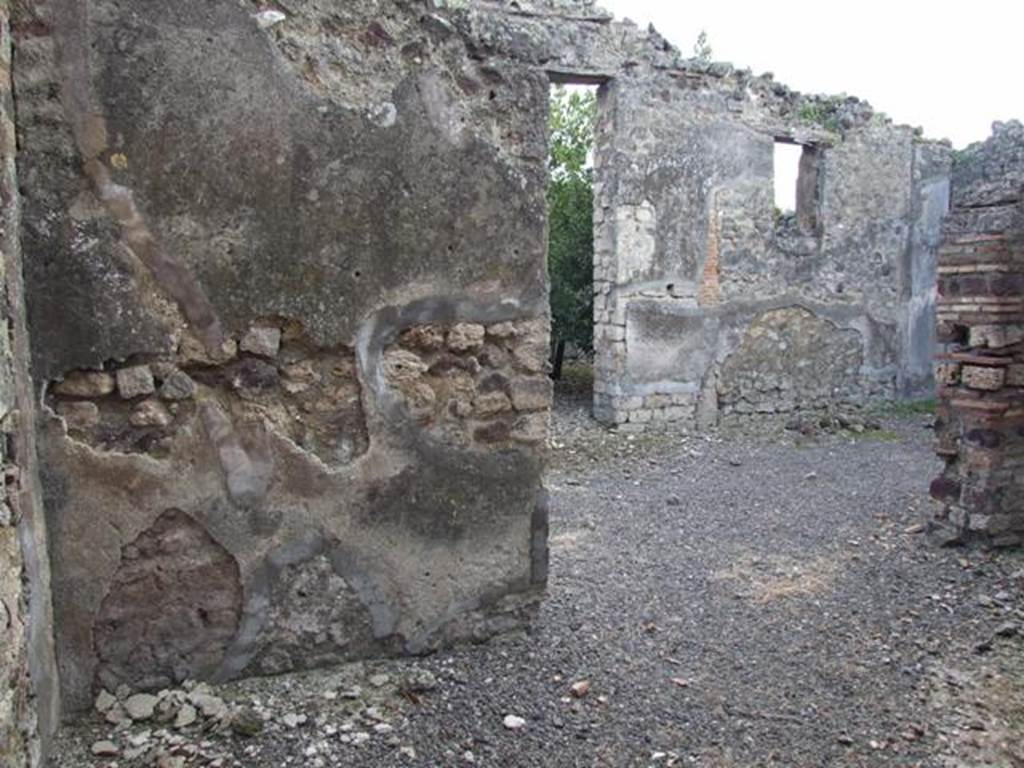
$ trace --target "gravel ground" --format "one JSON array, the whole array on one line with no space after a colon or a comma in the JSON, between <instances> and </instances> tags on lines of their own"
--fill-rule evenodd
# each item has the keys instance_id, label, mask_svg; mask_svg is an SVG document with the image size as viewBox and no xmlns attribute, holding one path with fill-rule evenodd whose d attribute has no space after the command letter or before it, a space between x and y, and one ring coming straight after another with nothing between
<instances>
[{"instance_id":1,"label":"gravel ground","mask_svg":"<svg viewBox=\"0 0 1024 768\"><path fill-rule=\"evenodd\" d=\"M937 470L926 415L884 414L881 425L860 434L824 432L806 437L767 422L709 436L617 434L597 426L587 417L585 388L559 392L550 485L553 503L549 594L531 631L421 659L350 665L336 670L237 683L213 691L225 700L245 704L268 720L261 733L247 739L211 728L209 719L179 731L140 722L117 730L97 718L66 729L55 765L426 766L1024 766L1024 555L935 548L920 531L927 511L927 483ZM90 757L90 744L111 737L121 753L109 759ZM505 727L509 714L522 719L520 728Z\"/></svg>"}]
</instances>

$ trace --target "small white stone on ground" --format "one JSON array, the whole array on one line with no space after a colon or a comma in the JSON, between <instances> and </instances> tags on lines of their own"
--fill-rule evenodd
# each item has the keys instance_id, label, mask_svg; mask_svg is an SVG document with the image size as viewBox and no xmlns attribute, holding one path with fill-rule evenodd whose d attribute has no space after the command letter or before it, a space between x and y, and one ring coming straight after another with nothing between
<instances>
[{"instance_id":1,"label":"small white stone on ground","mask_svg":"<svg viewBox=\"0 0 1024 768\"><path fill-rule=\"evenodd\" d=\"M516 715L508 714L503 720L503 726L509 730L518 730L523 729L526 725L526 720L523 718Z\"/></svg>"},{"instance_id":2,"label":"small white stone on ground","mask_svg":"<svg viewBox=\"0 0 1024 768\"><path fill-rule=\"evenodd\" d=\"M184 703L178 711L174 723L174 728L179 729L189 726L196 722L198 715L196 708L192 704Z\"/></svg>"},{"instance_id":3,"label":"small white stone on ground","mask_svg":"<svg viewBox=\"0 0 1024 768\"><path fill-rule=\"evenodd\" d=\"M95 706L96 711L100 713L106 713L117 701L113 695L104 688L96 697Z\"/></svg>"},{"instance_id":4,"label":"small white stone on ground","mask_svg":"<svg viewBox=\"0 0 1024 768\"><path fill-rule=\"evenodd\" d=\"M112 742L108 740L101 740L92 744L91 751L93 755L105 757L116 756L119 752L118 747Z\"/></svg>"},{"instance_id":5,"label":"small white stone on ground","mask_svg":"<svg viewBox=\"0 0 1024 768\"><path fill-rule=\"evenodd\" d=\"M391 680L390 675L382 673L372 675L369 679L370 684L375 687L382 687L388 684Z\"/></svg>"},{"instance_id":6,"label":"small white stone on ground","mask_svg":"<svg viewBox=\"0 0 1024 768\"><path fill-rule=\"evenodd\" d=\"M271 9L262 11L254 15L258 26L264 29L268 28L283 21L287 18L285 14L279 11Z\"/></svg>"}]
</instances>

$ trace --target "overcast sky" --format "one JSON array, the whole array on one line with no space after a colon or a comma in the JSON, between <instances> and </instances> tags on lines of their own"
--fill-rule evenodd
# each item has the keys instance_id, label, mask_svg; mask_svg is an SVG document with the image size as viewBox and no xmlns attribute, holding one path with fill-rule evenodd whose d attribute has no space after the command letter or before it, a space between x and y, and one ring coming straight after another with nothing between
<instances>
[{"instance_id":1,"label":"overcast sky","mask_svg":"<svg viewBox=\"0 0 1024 768\"><path fill-rule=\"evenodd\" d=\"M806 93L846 93L865 99L898 122L923 127L928 138L950 138L957 148L988 137L993 120L1024 119L1024 0L976 0L964 3L947 0L859 0L845 4L805 0L685 2L681 0L599 0L599 4L622 18L627 17L643 25L652 22L658 30L688 56L700 31L705 29L716 59L752 69L756 75L770 70L780 82Z\"/></svg>"}]
</instances>

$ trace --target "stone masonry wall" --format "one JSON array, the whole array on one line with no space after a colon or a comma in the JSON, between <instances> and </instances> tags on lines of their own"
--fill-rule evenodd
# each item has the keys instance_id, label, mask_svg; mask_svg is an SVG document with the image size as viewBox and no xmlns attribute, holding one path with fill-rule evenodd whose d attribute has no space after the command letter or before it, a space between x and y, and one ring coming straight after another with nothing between
<instances>
[{"instance_id":1,"label":"stone masonry wall","mask_svg":"<svg viewBox=\"0 0 1024 768\"><path fill-rule=\"evenodd\" d=\"M932 482L931 493L939 504L934 526L936 535L944 541L979 541L997 546L1024 543L1024 296L1024 127L1019 122L995 123L992 138L968 148L953 166L952 211L945 224L939 264L938 338L944 348L936 366L940 400L937 422L937 451L946 463L941 475Z\"/></svg>"},{"instance_id":2,"label":"stone masonry wall","mask_svg":"<svg viewBox=\"0 0 1024 768\"><path fill-rule=\"evenodd\" d=\"M0 764L6 768L26 768L41 765L58 720L58 691L53 649L49 572L46 544L46 530L38 484L35 450L32 395L28 377L28 353L18 231L21 213L16 164L17 156L11 78L12 53L9 8L6 2L0 3L0 297L0 432L0 469L4 473L0 491Z\"/></svg>"},{"instance_id":3,"label":"stone masonry wall","mask_svg":"<svg viewBox=\"0 0 1024 768\"><path fill-rule=\"evenodd\" d=\"M931 273L949 151L877 116L863 102L802 96L749 71L688 61L653 30L614 20L585 0L447 4L414 0L208 3L204 0L38 0L17 6L14 22L20 228L8 217L8 259L22 257L14 277L12 388L23 405L15 432L21 584L5 579L19 640L5 661L18 735L30 733L33 692L42 733L55 722L56 682L48 665L49 553L62 700L69 712L86 708L100 687L152 688L190 679L280 672L377 654L412 653L522 625L534 608L547 577L547 507L542 482L551 394L546 372L549 329L546 263L546 132L550 81L600 82L595 230L596 415L635 426L656 420L711 424L720 417L862 401L927 387ZM807 145L797 216L779 220L772 212L772 144L777 137ZM20 298L22 270L31 338L31 388ZM31 738L10 736L20 756Z\"/></svg>"},{"instance_id":4,"label":"stone masonry wall","mask_svg":"<svg viewBox=\"0 0 1024 768\"><path fill-rule=\"evenodd\" d=\"M546 501L541 482L550 404L545 220L547 75L528 55L507 54L476 12L436 10L422 2L280 2L272 13L259 3L52 0L22 5L18 10L16 85L24 216L21 233L40 417L38 426L52 561L58 657L65 704L70 713L87 707L100 687L152 688L182 681L298 669L377 654L412 653L518 626L530 615L546 581Z\"/></svg>"},{"instance_id":5,"label":"stone masonry wall","mask_svg":"<svg viewBox=\"0 0 1024 768\"><path fill-rule=\"evenodd\" d=\"M723 418L866 403L898 396L926 396L930 393L935 259L950 153L947 146L920 140L909 127L895 125L860 100L802 96L771 80L732 67L681 62L676 68L638 66L603 89L598 143L595 265L596 415L609 422L636 426L660 420L705 427ZM773 151L777 139L804 145L799 211L791 218L773 210Z\"/></svg>"},{"instance_id":6,"label":"stone masonry wall","mask_svg":"<svg viewBox=\"0 0 1024 768\"><path fill-rule=\"evenodd\" d=\"M689 60L655 31L618 21L586 0L480 3L470 5L469 24L483 49L537 64L556 82L599 83L595 164L595 415L603 421L637 428L662 420L707 427L720 419L812 408L858 405L881 399L930 397L933 391L935 268L941 220L948 206L950 147L922 139L912 127L895 125L858 98L802 95L773 80L727 64ZM776 140L803 146L796 215L779 217L773 209L773 151ZM790 344L807 329L816 343ZM763 383L751 387L748 381L755 372Z\"/></svg>"}]
</instances>

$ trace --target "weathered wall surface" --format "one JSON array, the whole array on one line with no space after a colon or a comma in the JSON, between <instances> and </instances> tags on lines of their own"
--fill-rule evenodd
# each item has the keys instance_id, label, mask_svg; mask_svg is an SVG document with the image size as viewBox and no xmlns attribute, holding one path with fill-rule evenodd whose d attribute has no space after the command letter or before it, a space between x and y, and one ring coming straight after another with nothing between
<instances>
[{"instance_id":1,"label":"weathered wall surface","mask_svg":"<svg viewBox=\"0 0 1024 768\"><path fill-rule=\"evenodd\" d=\"M546 511L540 478L549 406L545 218L547 77L541 68L485 51L466 13L446 18L417 3L280 2L283 18L246 3L57 1L26 6L19 21L17 83L24 197L23 242L36 380L44 407L40 422L61 676L69 709L86 707L98 686L159 686L190 677L276 672L377 653L416 652L453 638L482 636L520 622L546 580Z\"/></svg>"},{"instance_id":2,"label":"weathered wall surface","mask_svg":"<svg viewBox=\"0 0 1024 768\"><path fill-rule=\"evenodd\" d=\"M19 229L21 212L16 167L17 151L11 83L12 46L8 3L0 3L0 294L3 298L0 320L0 463L4 479L0 491L0 765L7 767L38 766L43 760L48 737L53 734L58 722L58 689L53 647L53 628L45 525L35 458L33 398L28 376L28 344L25 326Z\"/></svg>"},{"instance_id":3,"label":"weathered wall surface","mask_svg":"<svg viewBox=\"0 0 1024 768\"><path fill-rule=\"evenodd\" d=\"M689 63L654 32L615 22L588 2L476 3L456 11L413 0L279 2L273 12L251 3L42 0L19 8L15 29L22 248L27 300L61 681L69 710L84 708L100 686L156 687L191 678L278 672L373 654L423 651L451 639L483 636L523 621L546 580L546 509L541 477L549 409L546 249L546 128L550 79L601 82L595 268L599 418L639 424L656 419L711 423L723 416L863 401L924 388L936 226L944 201L945 150L873 115L862 102L806 98L749 71ZM797 217L778 221L772 210L772 142L779 137L807 144ZM46 541L42 517L32 515L22 547ZM45 580L45 558L30 546L34 571ZM31 626L49 631L44 604Z\"/></svg>"},{"instance_id":4,"label":"weathered wall surface","mask_svg":"<svg viewBox=\"0 0 1024 768\"><path fill-rule=\"evenodd\" d=\"M946 146L919 141L909 127L894 126L863 102L800 96L769 79L720 65L698 68L691 65L635 69L606 87L598 161L595 330L598 354L595 411L608 422L639 424L661 420L706 425L733 415L780 412L928 393L931 379L934 259L950 153ZM773 155L776 139L805 146L796 216L780 218L773 208Z\"/></svg>"},{"instance_id":5,"label":"weathered wall surface","mask_svg":"<svg viewBox=\"0 0 1024 768\"><path fill-rule=\"evenodd\" d=\"M934 529L943 541L979 541L1000 546L1024 543L1024 302L1024 127L1017 121L995 124L992 138L968 148L954 163L952 181L952 212L945 223L939 259L939 293L937 335L944 348L937 367L940 401L937 423L937 451L946 463L941 475L932 482L931 494L939 503Z\"/></svg>"}]
</instances>

